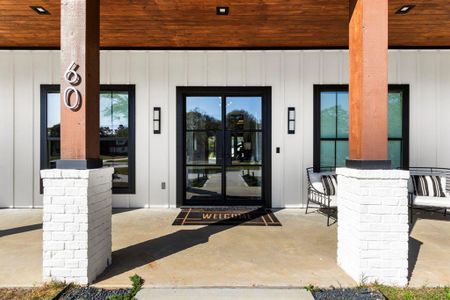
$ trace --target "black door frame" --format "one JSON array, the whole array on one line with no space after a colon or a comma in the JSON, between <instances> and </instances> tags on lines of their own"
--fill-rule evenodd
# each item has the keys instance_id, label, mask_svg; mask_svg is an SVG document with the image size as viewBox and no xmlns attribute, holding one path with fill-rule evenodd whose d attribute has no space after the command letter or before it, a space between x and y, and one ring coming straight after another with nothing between
<instances>
[{"instance_id":1,"label":"black door frame","mask_svg":"<svg viewBox=\"0 0 450 300\"><path fill-rule=\"evenodd\" d=\"M222 86L212 87L198 87L200 86L186 87L180 86L176 88L177 98L177 118L176 116L177 141L176 145L177 151L176 170L177 168L176 181L177 207L181 207L185 204L186 186L185 188L186 176L185 168L186 164L185 125L185 102L184 100L186 96L255 96L262 97L262 109L263 125L262 131L263 135L262 152L263 161L262 168L262 201L257 204L269 208L272 206L271 195L271 158L272 154L271 137L271 87L240 87L226 87ZM240 201L235 205L254 205L255 201L251 202ZM209 204L199 202L197 205L207 205ZM225 202L220 205L227 205Z\"/></svg>"}]
</instances>

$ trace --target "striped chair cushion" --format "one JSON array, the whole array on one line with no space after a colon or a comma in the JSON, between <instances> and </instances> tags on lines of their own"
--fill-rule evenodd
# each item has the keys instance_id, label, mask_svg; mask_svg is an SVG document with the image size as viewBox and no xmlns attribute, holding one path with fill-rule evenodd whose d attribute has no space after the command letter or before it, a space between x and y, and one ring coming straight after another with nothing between
<instances>
[{"instance_id":1,"label":"striped chair cushion","mask_svg":"<svg viewBox=\"0 0 450 300\"><path fill-rule=\"evenodd\" d=\"M439 176L427 175L411 175L414 188L414 192L417 196L440 197L446 197L445 193L441 184L441 180L440 180Z\"/></svg>"},{"instance_id":2,"label":"striped chair cushion","mask_svg":"<svg viewBox=\"0 0 450 300\"><path fill-rule=\"evenodd\" d=\"M335 175L325 175L321 177L321 179L324 189L324 193L331 196L336 194L337 180L337 176Z\"/></svg>"}]
</instances>

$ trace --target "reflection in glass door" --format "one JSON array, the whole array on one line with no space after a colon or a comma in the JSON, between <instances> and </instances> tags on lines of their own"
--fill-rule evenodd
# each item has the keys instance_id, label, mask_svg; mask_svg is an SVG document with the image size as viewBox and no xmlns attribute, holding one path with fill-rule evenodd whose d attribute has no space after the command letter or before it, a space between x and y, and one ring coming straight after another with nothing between
<instances>
[{"instance_id":1,"label":"reflection in glass door","mask_svg":"<svg viewBox=\"0 0 450 300\"><path fill-rule=\"evenodd\" d=\"M270 189L270 175L266 174L268 170L266 163L270 166L270 136L264 133L271 128L267 117L270 100L264 93L260 94L216 93L211 92L204 95L186 94L179 98L182 103L182 128L182 137L179 141L183 143L182 166L183 177L179 177L183 182L180 205L271 205L267 201L271 196L266 194Z\"/></svg>"},{"instance_id":2,"label":"reflection in glass door","mask_svg":"<svg viewBox=\"0 0 450 300\"><path fill-rule=\"evenodd\" d=\"M223 161L222 154L222 147L221 142L223 137L222 114L222 101L221 97L185 97L185 125L186 131L185 135L186 163L186 200L203 200L208 199L212 204L221 202L223 197L222 182L222 175L223 169L221 165Z\"/></svg>"},{"instance_id":3,"label":"reflection in glass door","mask_svg":"<svg viewBox=\"0 0 450 300\"><path fill-rule=\"evenodd\" d=\"M230 202L242 200L245 201L251 200L256 201L261 200L262 194L262 116L262 97L225 97L226 131L225 137L226 155L226 199Z\"/></svg>"}]
</instances>

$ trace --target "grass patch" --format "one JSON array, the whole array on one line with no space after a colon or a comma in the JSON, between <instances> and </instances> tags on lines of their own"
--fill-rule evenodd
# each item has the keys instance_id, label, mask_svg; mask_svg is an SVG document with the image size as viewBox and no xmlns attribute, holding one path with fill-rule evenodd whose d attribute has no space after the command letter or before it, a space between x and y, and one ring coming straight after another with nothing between
<instances>
[{"instance_id":1,"label":"grass patch","mask_svg":"<svg viewBox=\"0 0 450 300\"><path fill-rule=\"evenodd\" d=\"M144 282L144 281L141 277L136 274L130 277L129 277L132 283L132 288L128 294L122 295L115 295L108 298L108 300L131 300L135 299L135 296L140 289L141 289Z\"/></svg>"},{"instance_id":2,"label":"grass patch","mask_svg":"<svg viewBox=\"0 0 450 300\"><path fill-rule=\"evenodd\" d=\"M17 299L30 300L51 300L60 292L66 287L66 284L58 282L49 282L40 287L26 288L0 288L0 300L13 300Z\"/></svg>"},{"instance_id":3,"label":"grass patch","mask_svg":"<svg viewBox=\"0 0 450 300\"><path fill-rule=\"evenodd\" d=\"M443 287L433 288L429 287L415 288L402 288L380 285L376 285L370 286L372 289L380 291L387 299L392 300L450 300L450 287Z\"/></svg>"}]
</instances>

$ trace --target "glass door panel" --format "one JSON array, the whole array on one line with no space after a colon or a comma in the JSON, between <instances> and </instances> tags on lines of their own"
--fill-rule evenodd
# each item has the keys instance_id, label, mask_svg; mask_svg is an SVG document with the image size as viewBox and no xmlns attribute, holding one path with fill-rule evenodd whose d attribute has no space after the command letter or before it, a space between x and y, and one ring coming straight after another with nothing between
<instances>
[{"instance_id":1,"label":"glass door panel","mask_svg":"<svg viewBox=\"0 0 450 300\"><path fill-rule=\"evenodd\" d=\"M222 157L222 134L218 131L214 132L200 131L192 131L190 132L186 132L186 163L189 165L216 165L221 163Z\"/></svg>"},{"instance_id":2,"label":"glass door panel","mask_svg":"<svg viewBox=\"0 0 450 300\"><path fill-rule=\"evenodd\" d=\"M186 200L201 201L206 200L211 201L211 204L218 203L222 200L223 196L222 187L222 142L223 138L222 113L222 97L206 97L186 97L185 102L185 140L186 184Z\"/></svg>"},{"instance_id":3,"label":"glass door panel","mask_svg":"<svg viewBox=\"0 0 450 300\"><path fill-rule=\"evenodd\" d=\"M216 202L220 202L222 198L222 167L212 167L192 166L188 166L186 169L187 176L186 177L186 199L189 200L201 201L206 199L211 201L212 206Z\"/></svg>"},{"instance_id":4,"label":"glass door panel","mask_svg":"<svg viewBox=\"0 0 450 300\"><path fill-rule=\"evenodd\" d=\"M226 189L226 199L228 202L239 203L239 201L260 201L262 198L262 150L263 136L262 131L263 127L262 116L262 97L226 97L225 101L226 103L225 111L226 119L226 154L227 152L225 185Z\"/></svg>"},{"instance_id":5,"label":"glass door panel","mask_svg":"<svg viewBox=\"0 0 450 300\"><path fill-rule=\"evenodd\" d=\"M262 197L262 168L259 166L234 166L232 167L227 167L227 172L226 177L227 185L226 195L228 201L260 201Z\"/></svg>"},{"instance_id":6,"label":"glass door panel","mask_svg":"<svg viewBox=\"0 0 450 300\"><path fill-rule=\"evenodd\" d=\"M231 132L230 135L230 144L231 164L234 165L250 164L255 165L262 164L262 132Z\"/></svg>"},{"instance_id":7,"label":"glass door panel","mask_svg":"<svg viewBox=\"0 0 450 300\"><path fill-rule=\"evenodd\" d=\"M184 142L185 204L218 205L262 205L263 175L263 147L264 143L263 128L263 102L260 96L224 96L185 96L184 101Z\"/></svg>"}]
</instances>

